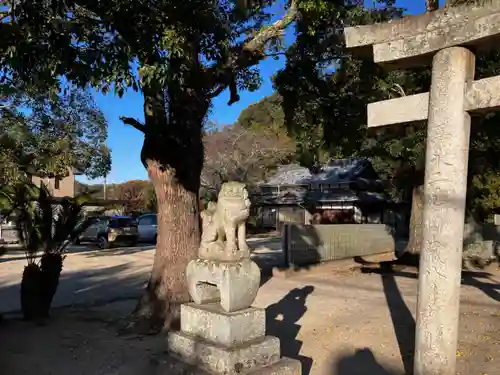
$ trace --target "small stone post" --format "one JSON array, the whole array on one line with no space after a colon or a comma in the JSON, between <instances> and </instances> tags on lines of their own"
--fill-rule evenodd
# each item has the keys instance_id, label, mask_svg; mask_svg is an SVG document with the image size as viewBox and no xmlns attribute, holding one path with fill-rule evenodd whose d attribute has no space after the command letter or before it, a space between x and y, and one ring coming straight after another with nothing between
<instances>
[{"instance_id":1,"label":"small stone post","mask_svg":"<svg viewBox=\"0 0 500 375\"><path fill-rule=\"evenodd\" d=\"M455 369L458 327L465 204L467 185L467 173L470 127L470 116L465 110L465 93L467 86L474 78L474 54L467 49L462 47L451 47L437 52L433 58L432 79L430 93L425 172L425 192L423 242L420 261L416 335L415 364L414 375L453 375Z\"/></svg>"}]
</instances>

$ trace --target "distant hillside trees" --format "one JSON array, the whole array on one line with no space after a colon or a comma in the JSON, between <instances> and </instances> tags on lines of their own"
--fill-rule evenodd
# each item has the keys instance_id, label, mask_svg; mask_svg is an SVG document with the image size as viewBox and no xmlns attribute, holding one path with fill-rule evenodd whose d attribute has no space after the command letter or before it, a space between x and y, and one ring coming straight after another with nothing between
<instances>
[{"instance_id":1,"label":"distant hillside trees","mask_svg":"<svg viewBox=\"0 0 500 375\"><path fill-rule=\"evenodd\" d=\"M205 155L204 166L201 177L202 188L217 192L223 182L230 180L242 181L249 185L253 185L265 179L269 173L275 169L278 164L289 162L293 156L295 148L292 140L280 129L274 129L265 125L269 120L264 118L263 122L251 123L247 122L247 127L242 126L239 122L233 125L223 127L219 129L212 129L207 132L204 138Z\"/></svg>"},{"instance_id":2,"label":"distant hillside trees","mask_svg":"<svg viewBox=\"0 0 500 375\"><path fill-rule=\"evenodd\" d=\"M151 183L146 180L131 180L118 184L108 184L106 187L106 199L111 200L118 200L123 202L122 206L125 214L139 214L143 213L156 212L156 196ZM77 182L76 191L78 193L90 194L93 199L104 199L104 184L98 184L88 185Z\"/></svg>"}]
</instances>

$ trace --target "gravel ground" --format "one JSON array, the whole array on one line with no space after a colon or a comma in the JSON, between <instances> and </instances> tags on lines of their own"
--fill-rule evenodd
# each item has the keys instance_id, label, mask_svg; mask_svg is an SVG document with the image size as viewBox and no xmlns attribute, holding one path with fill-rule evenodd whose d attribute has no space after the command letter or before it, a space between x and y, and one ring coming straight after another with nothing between
<instances>
[{"instance_id":1,"label":"gravel ground","mask_svg":"<svg viewBox=\"0 0 500 375\"><path fill-rule=\"evenodd\" d=\"M273 277L261 287L255 306L267 307L269 334L281 337L283 355L300 359L303 365L303 374L320 375L401 375L411 368L417 281L415 270L408 268L389 274L382 274L378 268L351 269L324 265L287 278ZM0 374L47 375L107 375L160 374L159 359L167 347L164 336L122 336L118 334L118 324L131 310L148 274L152 259L152 249L132 250L115 249L106 253L82 251L68 257L57 301L60 306L87 302L87 307L55 308L51 321L45 326L37 326L14 319L8 314L0 325ZM458 374L471 375L497 374L500 367L500 271L492 266L488 271L469 274L464 277L462 292L459 348L457 352ZM14 275L20 276L18 260L0 258L0 299L3 310L15 309L16 284ZM274 249L260 250L264 253L273 253ZM113 303L102 303L112 299Z\"/></svg>"}]
</instances>

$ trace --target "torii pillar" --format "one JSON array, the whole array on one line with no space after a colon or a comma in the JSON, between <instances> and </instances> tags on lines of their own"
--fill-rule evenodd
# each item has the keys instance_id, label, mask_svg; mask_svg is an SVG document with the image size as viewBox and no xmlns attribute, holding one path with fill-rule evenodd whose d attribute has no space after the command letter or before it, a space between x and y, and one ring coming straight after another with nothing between
<instances>
[{"instance_id":1,"label":"torii pillar","mask_svg":"<svg viewBox=\"0 0 500 375\"><path fill-rule=\"evenodd\" d=\"M464 6L408 17L387 23L345 28L346 45L360 53L372 53L375 62L389 68L405 68L432 64L431 92L368 104L368 126L373 127L407 123L417 121L427 121L427 138L425 167L423 244L420 260L414 370L414 375L455 375L460 295L461 273L470 128L470 112L500 109L500 76L474 81L475 59L473 49L500 47L500 0L493 0L483 6Z\"/></svg>"}]
</instances>

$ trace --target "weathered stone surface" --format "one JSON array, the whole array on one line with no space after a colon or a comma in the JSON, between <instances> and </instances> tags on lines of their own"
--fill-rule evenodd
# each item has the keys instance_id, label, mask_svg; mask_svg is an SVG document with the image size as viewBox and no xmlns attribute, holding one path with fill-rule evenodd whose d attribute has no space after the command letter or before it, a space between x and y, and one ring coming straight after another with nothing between
<instances>
[{"instance_id":1,"label":"weathered stone surface","mask_svg":"<svg viewBox=\"0 0 500 375\"><path fill-rule=\"evenodd\" d=\"M255 299L260 285L260 270L256 264L249 259L245 259L239 262L221 262L198 259L190 262L187 267L186 272L190 294L196 304L201 304L219 301L223 309L227 312L232 312L245 309L251 306Z\"/></svg>"},{"instance_id":2,"label":"weathered stone surface","mask_svg":"<svg viewBox=\"0 0 500 375\"><path fill-rule=\"evenodd\" d=\"M269 366L263 367L249 372L234 373L229 373L226 375L301 375L302 371L300 361L284 357L277 362ZM192 365L187 364L173 357L170 357L162 363L159 370L154 374L161 375L215 375L203 369Z\"/></svg>"},{"instance_id":3,"label":"weathered stone surface","mask_svg":"<svg viewBox=\"0 0 500 375\"><path fill-rule=\"evenodd\" d=\"M452 375L455 371L458 325L463 241L469 141L470 133L470 115L464 111L466 86L473 80L475 58L472 52L462 47L453 47L438 52L434 57L431 84L425 170L425 203L423 215L423 242L420 260L415 357L415 374L429 374Z\"/></svg>"},{"instance_id":4,"label":"weathered stone surface","mask_svg":"<svg viewBox=\"0 0 500 375\"><path fill-rule=\"evenodd\" d=\"M500 13L500 1L492 0L476 6L472 5L447 8L414 16L407 16L401 19L379 24L345 28L346 44L348 48L354 48L363 53L373 53L372 45L385 44L404 39L410 40L416 37L428 34L434 40L433 45L437 43L437 38L444 29L453 33L456 29L459 36L457 40L447 37L442 37L439 42L446 43L436 48L440 49L464 43L463 37L459 34L466 34L478 40L471 32L473 27L484 27L493 33L494 29L489 27L488 22L493 21L487 17ZM476 29L480 33L486 36L487 30ZM495 43L490 43L493 48ZM459 43L457 44L445 44L447 43Z\"/></svg>"},{"instance_id":5,"label":"weathered stone surface","mask_svg":"<svg viewBox=\"0 0 500 375\"><path fill-rule=\"evenodd\" d=\"M455 373L461 271L469 141L470 135L470 111L492 110L500 108L498 93L500 78L496 77L474 82L474 53L464 47L473 47L474 51L484 48L498 48L500 35L500 0L491 0L479 5L445 9L415 17L406 17L402 20L380 25L345 29L347 47L373 47L374 61L396 67L405 67L427 63L432 59L432 80L429 98L425 177L425 193L423 217L423 243L420 260L414 370L415 375L451 375ZM390 111L401 103L416 103L425 96L395 100L391 102L377 103L374 108L380 115L371 122L376 126L405 122L400 113L392 115ZM421 108L413 109L409 106L409 119L425 118ZM390 114L384 118L382 111Z\"/></svg>"},{"instance_id":6,"label":"weathered stone surface","mask_svg":"<svg viewBox=\"0 0 500 375\"><path fill-rule=\"evenodd\" d=\"M189 364L195 364L200 367L217 374L238 374L250 371L277 363L280 359L280 347L279 338L268 336L261 339L252 341L243 345L228 348L205 341L184 332L170 333L168 338L169 348L169 352Z\"/></svg>"},{"instance_id":7,"label":"weathered stone surface","mask_svg":"<svg viewBox=\"0 0 500 375\"><path fill-rule=\"evenodd\" d=\"M491 111L496 109L500 109L500 76L496 76L475 81L468 87L466 95L465 110L472 112Z\"/></svg>"},{"instance_id":8,"label":"weathered stone surface","mask_svg":"<svg viewBox=\"0 0 500 375\"><path fill-rule=\"evenodd\" d=\"M368 127L376 127L389 125L423 121L427 120L428 116L429 94L427 93L412 95L368 104L367 110L368 118Z\"/></svg>"},{"instance_id":9,"label":"weathered stone surface","mask_svg":"<svg viewBox=\"0 0 500 375\"><path fill-rule=\"evenodd\" d=\"M228 347L241 345L245 342L254 340L265 337L265 310L253 307L235 312L231 313L225 312L218 303L214 303L205 305L187 304L181 305L181 331L194 336L200 337L208 341L220 344Z\"/></svg>"},{"instance_id":10,"label":"weathered stone surface","mask_svg":"<svg viewBox=\"0 0 500 375\"><path fill-rule=\"evenodd\" d=\"M251 203L245 185L239 182L227 182L222 185L221 190L219 194L217 203L210 202L207 209L201 213L202 223L202 237L198 257L202 259L227 262L232 261L238 261L250 258L250 250L246 242L246 228L245 223L249 216Z\"/></svg>"},{"instance_id":11,"label":"weathered stone surface","mask_svg":"<svg viewBox=\"0 0 500 375\"><path fill-rule=\"evenodd\" d=\"M395 67L409 67L415 65L416 61L420 66L423 61L422 57L427 54L430 62L433 54L442 49L457 46L465 46L481 44L488 47L485 43L485 39L500 35L500 12L487 15L486 16L458 24L443 24L443 26L432 31L424 32L417 35L380 44L374 44L373 49L374 62L379 63L393 63L398 62ZM491 40L491 45L498 41Z\"/></svg>"},{"instance_id":12,"label":"weathered stone surface","mask_svg":"<svg viewBox=\"0 0 500 375\"><path fill-rule=\"evenodd\" d=\"M345 33L347 47L352 48L376 44L384 43L395 40L414 36L423 32L430 32L447 26L465 23L491 14L500 12L500 1L494 0L480 5L475 5L452 7L422 14L414 16L407 16L401 19L384 23L346 28Z\"/></svg>"},{"instance_id":13,"label":"weathered stone surface","mask_svg":"<svg viewBox=\"0 0 500 375\"><path fill-rule=\"evenodd\" d=\"M246 242L246 235L245 222L249 216L250 202L245 185L238 182L229 182L222 185L217 204L211 202L206 210L202 212L203 228L198 258L189 263L186 270L190 295L197 304L219 302L226 312L232 312L250 307L256 297L260 283L260 270L256 264L250 260L250 250Z\"/></svg>"},{"instance_id":14,"label":"weathered stone surface","mask_svg":"<svg viewBox=\"0 0 500 375\"><path fill-rule=\"evenodd\" d=\"M298 375L302 374L302 368L301 363L299 360L283 357L278 362L266 367L252 371L247 375Z\"/></svg>"},{"instance_id":15,"label":"weathered stone surface","mask_svg":"<svg viewBox=\"0 0 500 375\"><path fill-rule=\"evenodd\" d=\"M428 113L429 93L422 93L368 104L368 127L375 127L424 121L428 119ZM469 84L466 89L465 98L464 109L469 112L478 112L495 110L500 108L500 76L496 76L475 81Z\"/></svg>"}]
</instances>

